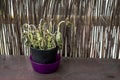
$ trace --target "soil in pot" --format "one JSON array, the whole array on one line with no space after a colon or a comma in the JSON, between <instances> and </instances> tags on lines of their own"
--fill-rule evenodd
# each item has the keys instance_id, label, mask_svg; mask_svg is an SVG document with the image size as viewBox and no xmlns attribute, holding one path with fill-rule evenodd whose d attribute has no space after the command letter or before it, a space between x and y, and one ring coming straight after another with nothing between
<instances>
[{"instance_id":1,"label":"soil in pot","mask_svg":"<svg viewBox=\"0 0 120 80\"><path fill-rule=\"evenodd\" d=\"M42 50L36 49L31 47L30 49L33 61L37 62L38 63L47 64L54 63L56 61L56 57L58 49L58 47L53 48L48 50Z\"/></svg>"}]
</instances>

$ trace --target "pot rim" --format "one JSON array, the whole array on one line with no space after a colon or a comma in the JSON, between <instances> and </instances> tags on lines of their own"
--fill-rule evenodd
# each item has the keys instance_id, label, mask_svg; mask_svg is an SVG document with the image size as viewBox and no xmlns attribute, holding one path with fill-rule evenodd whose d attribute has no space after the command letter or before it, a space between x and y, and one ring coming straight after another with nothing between
<instances>
[{"instance_id":1,"label":"pot rim","mask_svg":"<svg viewBox=\"0 0 120 80\"><path fill-rule=\"evenodd\" d=\"M57 45L56 47L44 50L39 49L31 47L29 48L39 51L50 51L56 49L58 50L59 47Z\"/></svg>"}]
</instances>

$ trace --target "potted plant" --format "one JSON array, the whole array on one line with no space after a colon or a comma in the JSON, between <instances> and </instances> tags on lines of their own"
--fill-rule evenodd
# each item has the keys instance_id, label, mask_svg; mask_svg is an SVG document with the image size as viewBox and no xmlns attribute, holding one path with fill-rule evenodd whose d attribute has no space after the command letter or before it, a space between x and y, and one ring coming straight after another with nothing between
<instances>
[{"instance_id":1,"label":"potted plant","mask_svg":"<svg viewBox=\"0 0 120 80\"><path fill-rule=\"evenodd\" d=\"M60 57L60 56L57 55L58 50L62 47L62 36L60 30L60 25L66 21L62 21L57 24L57 30L55 30L57 31L53 30L54 25L52 23L52 21L51 21L48 23L42 19L41 18L39 25L36 26L32 24L23 24L23 32L22 37L24 38L22 38L26 45L30 47L31 56L30 59L34 61L37 64L44 64L48 65L53 64L55 65L54 66L52 65L53 69L54 67L58 68L57 67L55 64L58 64L59 62L57 63L56 61L56 57L59 61ZM48 71L44 73L50 73L49 72L49 70L46 70ZM35 71L39 71L40 73L39 69L40 70L40 68ZM41 72L43 73L45 72L43 71ZM42 68L41 70L43 70L43 67ZM53 71L55 70L51 70Z\"/></svg>"}]
</instances>

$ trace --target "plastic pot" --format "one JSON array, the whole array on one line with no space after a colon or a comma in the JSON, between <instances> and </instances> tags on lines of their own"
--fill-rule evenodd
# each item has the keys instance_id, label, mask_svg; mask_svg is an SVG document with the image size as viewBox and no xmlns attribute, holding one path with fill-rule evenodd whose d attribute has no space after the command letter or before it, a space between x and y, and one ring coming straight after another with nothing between
<instances>
[{"instance_id":1,"label":"plastic pot","mask_svg":"<svg viewBox=\"0 0 120 80\"><path fill-rule=\"evenodd\" d=\"M35 71L39 73L44 74L52 73L56 71L57 71L58 67L59 67L60 61L61 58L59 54L57 54L56 59L57 60L53 63L49 64L44 64L38 63L33 61L32 56L30 56L30 60L33 68L34 70Z\"/></svg>"}]
</instances>

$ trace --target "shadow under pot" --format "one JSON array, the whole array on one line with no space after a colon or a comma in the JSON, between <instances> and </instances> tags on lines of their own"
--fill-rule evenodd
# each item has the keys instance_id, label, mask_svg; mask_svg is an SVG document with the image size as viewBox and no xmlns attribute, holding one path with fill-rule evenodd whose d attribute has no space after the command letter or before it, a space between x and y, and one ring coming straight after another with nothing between
<instances>
[{"instance_id":1,"label":"shadow under pot","mask_svg":"<svg viewBox=\"0 0 120 80\"><path fill-rule=\"evenodd\" d=\"M56 57L58 49L58 47L53 48L48 50L41 50L34 48L31 47L30 49L32 60L38 63L47 64L54 63L56 61Z\"/></svg>"}]
</instances>

